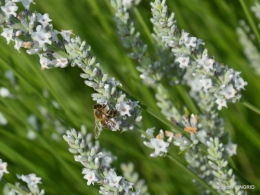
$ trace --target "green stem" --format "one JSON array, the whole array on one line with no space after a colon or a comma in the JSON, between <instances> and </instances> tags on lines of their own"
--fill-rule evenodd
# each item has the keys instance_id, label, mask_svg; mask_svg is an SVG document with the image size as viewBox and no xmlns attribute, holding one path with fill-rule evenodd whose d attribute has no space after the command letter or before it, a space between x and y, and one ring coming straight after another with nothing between
<instances>
[{"instance_id":1,"label":"green stem","mask_svg":"<svg viewBox=\"0 0 260 195\"><path fill-rule=\"evenodd\" d=\"M111 30L111 28L108 24L108 22L104 21L103 13L101 11L98 5L97 6L97 1L87 1L90 5L91 6L95 16L97 17L104 30L108 33L107 34L111 35L114 33Z\"/></svg>"},{"instance_id":2,"label":"green stem","mask_svg":"<svg viewBox=\"0 0 260 195\"><path fill-rule=\"evenodd\" d=\"M199 113L198 112L198 110L195 105L191 98L187 92L187 91L181 89L181 86L177 86L176 88L180 94L183 98L189 109L189 111L190 111L195 114Z\"/></svg>"},{"instance_id":3,"label":"green stem","mask_svg":"<svg viewBox=\"0 0 260 195\"><path fill-rule=\"evenodd\" d=\"M239 0L240 3L244 11L250 25L254 33L257 38L257 39L260 44L260 37L258 29L254 22L254 21L250 14L246 5L245 4L244 0Z\"/></svg>"},{"instance_id":4,"label":"green stem","mask_svg":"<svg viewBox=\"0 0 260 195\"><path fill-rule=\"evenodd\" d=\"M152 44L154 42L153 37L152 39L151 33L147 25L147 24L143 19L143 18L139 12L137 8L134 7L133 10L137 18L141 24L146 35L146 38L147 36L149 40Z\"/></svg>"},{"instance_id":5,"label":"green stem","mask_svg":"<svg viewBox=\"0 0 260 195\"><path fill-rule=\"evenodd\" d=\"M259 115L260 115L260 109L254 106L247 102L243 101L241 103L245 106Z\"/></svg>"}]
</instances>

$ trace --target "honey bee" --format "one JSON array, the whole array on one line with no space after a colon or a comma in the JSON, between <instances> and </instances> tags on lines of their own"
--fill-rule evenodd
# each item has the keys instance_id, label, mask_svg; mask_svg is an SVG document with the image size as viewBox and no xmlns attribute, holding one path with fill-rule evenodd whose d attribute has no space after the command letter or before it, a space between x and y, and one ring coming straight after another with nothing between
<instances>
[{"instance_id":1,"label":"honey bee","mask_svg":"<svg viewBox=\"0 0 260 195\"><path fill-rule=\"evenodd\" d=\"M93 108L94 112L95 122L95 126L94 131L96 140L98 138L102 130L102 127L109 129L115 129L116 125L116 123L110 119L114 118L117 115L118 111L116 110L111 109L105 104L95 104Z\"/></svg>"}]
</instances>

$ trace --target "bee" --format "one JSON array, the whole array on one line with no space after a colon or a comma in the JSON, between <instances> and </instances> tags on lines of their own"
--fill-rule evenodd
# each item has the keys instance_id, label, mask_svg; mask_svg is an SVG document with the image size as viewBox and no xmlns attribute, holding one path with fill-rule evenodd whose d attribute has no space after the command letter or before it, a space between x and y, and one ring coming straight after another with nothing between
<instances>
[{"instance_id":1,"label":"bee","mask_svg":"<svg viewBox=\"0 0 260 195\"><path fill-rule=\"evenodd\" d=\"M118 111L116 110L111 109L106 105L108 104L95 104L93 108L94 112L95 122L95 126L94 131L96 140L98 138L102 130L102 127L109 129L115 129L116 127L116 123L110 119L114 118L117 115Z\"/></svg>"}]
</instances>

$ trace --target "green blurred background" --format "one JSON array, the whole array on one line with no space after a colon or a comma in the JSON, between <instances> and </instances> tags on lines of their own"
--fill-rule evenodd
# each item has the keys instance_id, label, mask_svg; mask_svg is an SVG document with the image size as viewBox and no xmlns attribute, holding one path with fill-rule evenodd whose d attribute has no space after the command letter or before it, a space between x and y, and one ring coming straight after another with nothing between
<instances>
[{"instance_id":1,"label":"green blurred background","mask_svg":"<svg viewBox=\"0 0 260 195\"><path fill-rule=\"evenodd\" d=\"M17 180L15 174L24 174L35 173L43 179L40 187L46 190L46 194L52 195L63 194L83 194L90 195L98 194L98 186L87 186L81 174L82 166L74 160L73 155L69 153L67 144L59 134L59 141L52 140L51 136L56 130L54 123L58 121L68 129L73 128L79 130L82 124L87 125L88 131L92 132L94 127L93 107L94 103L90 96L94 91L86 86L83 79L78 76L82 71L78 68L69 67L62 69L41 70L38 57L26 55L22 50L19 54L13 47L13 43L7 46L5 38L0 37L0 58L0 87L7 87L16 98L6 98L0 97L0 110L8 121L7 125L0 126L0 158L8 164L9 174L3 176L6 180L14 184ZM73 30L74 34L78 35L92 47L92 52L100 63L104 72L108 72L110 76L120 80L124 89L143 103L159 112L156 103L153 90L143 85L135 68L139 64L129 59L126 54L126 50L122 47L113 18L113 13L108 0L79 0L75 1L65 0L51 0L39 1L35 0L36 5L31 5L31 11L36 11L43 14L48 12L53 22L54 27L58 30ZM243 49L240 45L235 31L240 19L246 19L244 12L239 2L234 0L226 1L213 0L209 1L201 0L167 0L169 11L175 12L179 29L184 29L192 35L202 39L206 44L210 55L214 55L217 60L240 72L242 76L249 84L242 93L243 100L259 108L260 108L259 94L260 87L259 76L255 75L253 70L243 54ZM133 162L140 177L145 179L150 193L155 195L192 194L199 194L199 190L191 181L192 179L167 158L152 158L148 155L153 151L144 146L138 132L128 131L122 134L118 132L103 131L99 138L101 146L118 157L117 161L113 164L117 169L118 174L120 174L120 163ZM238 144L237 155L231 158L231 165L244 177L254 184L256 188L260 189L260 124L259 115L239 103L228 105L228 109L224 108L220 113L225 122L225 130L231 135L233 142ZM151 33L153 28L150 22L151 13L149 0L142 0L136 11L130 13L136 25L137 31L141 31L141 38L152 48L152 43L144 31L144 27L136 17L136 13L140 13ZM156 130L169 128L144 111L142 125L144 129L156 126ZM32 114L36 115L39 128L36 140L28 140L27 135L28 129L34 129L26 120ZM186 105L175 86L168 89L179 105ZM16 84L12 85L4 76L6 70L12 70L15 75ZM178 147L172 147L170 153L186 165L184 154L178 154ZM48 113L43 117L38 108L39 104L48 109ZM53 106L52 101L58 102L61 108L57 109ZM44 89L49 91L49 97L43 96ZM247 7L251 7L254 1L246 1ZM150 49L151 55L154 55L154 49ZM254 194L253 190L248 193Z\"/></svg>"}]
</instances>

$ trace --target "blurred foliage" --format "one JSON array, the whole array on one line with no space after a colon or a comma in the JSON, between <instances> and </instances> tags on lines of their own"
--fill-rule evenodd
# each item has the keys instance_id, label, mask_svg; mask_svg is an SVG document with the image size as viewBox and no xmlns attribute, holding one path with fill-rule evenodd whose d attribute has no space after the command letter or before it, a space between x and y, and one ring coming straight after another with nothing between
<instances>
[{"instance_id":1,"label":"blurred foliage","mask_svg":"<svg viewBox=\"0 0 260 195\"><path fill-rule=\"evenodd\" d=\"M22 50L19 54L13 47L13 43L6 45L6 40L1 36L0 41L0 72L1 76L0 85L9 89L17 98L0 98L0 110L8 120L8 124L0 127L0 157L3 161L8 162L8 169L10 173L4 176L6 180L15 183L15 174L24 174L35 173L43 179L40 187L46 190L46 194L52 195L61 194L98 194L98 186L87 186L81 174L82 166L74 160L73 155L67 151L68 146L60 134L60 141L56 141L51 138L51 134L55 132L54 121L58 120L67 128L74 128L78 130L82 124L87 126L89 132L94 129L93 102L90 95L94 91L87 87L79 76L82 71L78 68L53 69L41 71L38 56L27 56ZM92 51L101 65L103 71L119 80L123 85L123 89L154 110L160 112L155 103L154 91L143 85L135 68L138 64L127 57L126 51L121 45L113 19L113 14L108 0L79 0L75 1L65 0L50 0L40 1L35 0L36 4L31 6L31 10L44 14L48 12L56 30L64 30L71 29L92 47ZM173 1L167 0L169 10L176 13L178 27L203 40L209 50L209 54L215 56L216 60L242 72L243 78L249 83L243 94L243 100L260 108L260 87L259 77L254 74L244 56L235 31L240 19L246 19L242 9L238 1L232 0L228 1L178 0ZM119 166L121 162L133 162L136 166L136 170L146 181L151 194L161 195L168 194L199 194L199 190L192 182L190 177L186 175L174 164L166 158L152 158L148 156L152 151L144 146L138 132L130 131L120 134L119 132L103 131L99 139L102 147L119 157L114 165L120 174ZM219 114L224 118L226 130L231 136L233 141L238 144L237 155L231 158L232 166L244 177L254 184L256 188L260 189L260 160L259 156L260 148L260 121L258 115L241 104L241 102L234 105L229 104L227 109L223 109ZM137 8L148 28L152 33L152 27L150 20L151 14L149 0L143 0ZM27 138L27 130L32 128L26 120L32 114L36 115L38 123L42 128L36 132L37 137L34 141ZM149 128L155 126L158 130L168 128L148 114L143 112L143 128ZM151 49L153 44L146 33L140 21L135 17L136 12L131 12L138 31L140 31L142 39L146 41ZM168 90L171 92L180 105L186 105L175 86ZM12 85L4 76L6 70L11 70L15 74L16 84ZM183 154L178 154L177 147L172 147L171 154L182 162L186 164ZM38 109L39 105L45 106L48 110L48 118L43 117ZM60 109L56 109L52 103L53 99L60 104ZM49 97L43 96L43 90L49 90ZM250 0L246 2L248 8L254 3ZM154 50L150 49L152 55Z\"/></svg>"}]
</instances>

